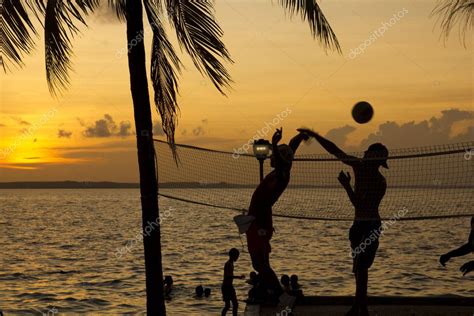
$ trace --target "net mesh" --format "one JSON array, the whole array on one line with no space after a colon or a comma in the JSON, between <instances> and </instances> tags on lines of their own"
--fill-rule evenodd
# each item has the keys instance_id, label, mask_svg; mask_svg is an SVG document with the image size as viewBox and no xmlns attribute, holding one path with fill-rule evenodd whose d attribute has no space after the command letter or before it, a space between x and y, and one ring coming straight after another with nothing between
<instances>
[{"instance_id":1,"label":"net mesh","mask_svg":"<svg viewBox=\"0 0 474 316\"><path fill-rule=\"evenodd\" d=\"M380 215L384 219L396 218L400 220L421 219L467 216L474 216L474 142L416 148L391 150L388 162L390 169L381 169L387 181L387 190L379 208ZM184 145L177 145L178 163L173 159L173 155L166 142L155 140L155 146L158 158L158 177L160 185L159 194L165 197L223 209L244 210L248 208L252 194L259 182L259 164L253 155L229 153ZM337 178L341 170L352 172L351 168L329 155L321 154L296 155L291 174L291 180L288 187L273 208L273 216L327 220L352 220L354 216L354 208ZM265 175L272 170L268 159L264 163ZM358 158L364 153L351 153Z\"/></svg>"}]
</instances>

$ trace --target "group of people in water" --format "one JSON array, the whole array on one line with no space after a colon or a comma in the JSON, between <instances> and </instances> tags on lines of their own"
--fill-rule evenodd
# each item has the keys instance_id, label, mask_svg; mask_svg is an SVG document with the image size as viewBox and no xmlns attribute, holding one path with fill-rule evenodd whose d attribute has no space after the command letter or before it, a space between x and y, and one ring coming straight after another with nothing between
<instances>
[{"instance_id":1,"label":"group of people in water","mask_svg":"<svg viewBox=\"0 0 474 316\"><path fill-rule=\"evenodd\" d=\"M267 302L277 303L280 297L287 289L288 281L286 277L280 282L270 264L271 241L274 230L272 220L272 208L288 185L294 156L301 142L313 138L319 142L323 148L342 162L352 168L354 179L354 186L352 186L350 173L340 172L338 179L341 185L345 190L355 210L354 220L349 232L349 238L353 261L352 271L355 279L356 287L354 303L346 315L369 315L367 303L368 271L374 261L379 245L379 238L382 225L379 210L379 206L386 192L387 186L386 179L380 171L380 167L389 168L387 162L389 151L382 143L375 143L369 146L362 159L347 154L328 139L309 129L298 129L298 134L292 138L289 144L280 144L282 137L282 129L277 129L272 138L271 172L265 176L254 192L251 199L248 216L252 216L252 221L246 232L248 249L253 267L257 273L255 277L258 282L258 288L253 287L253 297L258 289L260 298ZM239 257L239 251L234 248L229 251L229 259L224 266L224 278L222 286L222 293L225 306L221 314L225 316L232 302L233 315L237 315L238 305L236 294L233 284L235 277L243 280L244 276L233 276L234 263ZM471 222L471 233L467 244L442 256L440 261L443 266L450 258L467 254L474 250L474 216ZM474 270L474 260L460 267L464 274ZM366 244L362 252L360 245L369 238L371 242Z\"/></svg>"},{"instance_id":2,"label":"group of people in water","mask_svg":"<svg viewBox=\"0 0 474 316\"><path fill-rule=\"evenodd\" d=\"M172 299L172 295L174 282L172 276L168 275L164 278L163 282L164 296L166 300L170 300ZM201 298L206 298L210 297L211 293L211 289L209 288L205 288L201 285L197 285L195 289L195 295L194 297L198 299Z\"/></svg>"},{"instance_id":3,"label":"group of people in water","mask_svg":"<svg viewBox=\"0 0 474 316\"><path fill-rule=\"evenodd\" d=\"M211 293L211 289L209 288L205 288L201 285L198 285L195 289L195 298L201 298L205 297L206 298L210 297Z\"/></svg>"},{"instance_id":4,"label":"group of people in water","mask_svg":"<svg viewBox=\"0 0 474 316\"><path fill-rule=\"evenodd\" d=\"M261 281L259 276L256 272L252 271L250 274L250 279L246 282L253 286L248 293L247 303L252 304L256 304L265 303L267 296L267 290L264 283ZM285 274L280 277L280 283L283 290L287 294L295 297L299 297L303 295L300 284L298 282L298 276L293 274L291 277Z\"/></svg>"}]
</instances>

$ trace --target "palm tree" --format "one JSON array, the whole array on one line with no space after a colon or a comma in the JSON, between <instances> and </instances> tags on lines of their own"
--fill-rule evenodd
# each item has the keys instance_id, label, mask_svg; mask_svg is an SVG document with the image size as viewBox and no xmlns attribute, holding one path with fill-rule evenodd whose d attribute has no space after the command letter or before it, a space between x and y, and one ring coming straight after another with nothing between
<instances>
[{"instance_id":1,"label":"palm tree","mask_svg":"<svg viewBox=\"0 0 474 316\"><path fill-rule=\"evenodd\" d=\"M474 0L444 0L439 2L432 12L432 16L438 16L441 29L445 39L449 36L453 28L457 25L459 26L460 34L462 38L464 46L466 33L473 28L474 22Z\"/></svg>"},{"instance_id":2,"label":"palm tree","mask_svg":"<svg viewBox=\"0 0 474 316\"><path fill-rule=\"evenodd\" d=\"M147 19L153 33L150 76L154 91L154 103L161 116L162 126L170 145L174 152L174 134L176 125L178 82L178 76L182 65L164 30L162 18L167 17L174 28L180 45L190 56L197 69L210 80L221 93L232 84L231 78L221 61L232 62L230 55L221 39L223 33L214 16L214 2L209 0L196 1L190 0L108 0L109 5L114 8L118 18L127 23L127 41L135 45L129 45L128 58L131 90L137 139L143 230L152 222L157 222L159 218L155 153L153 143L151 107L149 96L145 59L143 12L144 7ZM77 24L86 24L85 17L93 12L99 5L99 0L4 0L2 4L2 47L0 61L5 71L9 71L10 65L22 65L22 55L31 52L34 47L34 37L37 33L29 15L30 11L41 21L44 28L46 77L51 94L55 95L68 87L72 45L71 40L79 31ZM148 315L166 315L162 283L163 278L160 235L159 227L148 234L144 234L144 245L146 276L147 310ZM298 14L309 23L312 35L319 40L324 48L340 51L338 40L321 10L315 0L277 0L292 15Z\"/></svg>"}]
</instances>

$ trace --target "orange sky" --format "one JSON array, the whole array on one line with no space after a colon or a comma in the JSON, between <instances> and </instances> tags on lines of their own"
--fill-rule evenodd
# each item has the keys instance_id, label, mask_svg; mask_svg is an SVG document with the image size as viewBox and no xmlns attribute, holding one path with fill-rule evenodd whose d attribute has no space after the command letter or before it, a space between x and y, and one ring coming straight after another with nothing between
<instances>
[{"instance_id":1,"label":"orange sky","mask_svg":"<svg viewBox=\"0 0 474 316\"><path fill-rule=\"evenodd\" d=\"M468 36L467 47L463 47L455 32L446 43L441 40L433 18L428 17L437 1L326 0L320 4L342 44L343 55L324 52L310 34L308 26L297 18L290 19L278 5L269 0L218 0L216 6L217 18L225 33L224 40L235 61L229 68L235 82L227 97L221 96L191 65L188 58L183 58L187 67L181 77L180 100L181 113L176 137L178 142L228 150L240 147L283 111L292 112L280 122L287 140L296 127L309 126L324 134L328 133L345 148L357 149L379 132L392 147L417 146L424 144L473 139L473 78L472 37ZM41 38L34 53L24 59L25 67L2 75L1 85L0 132L0 181L46 181L51 180L108 181L137 181L137 173L132 110L126 57L119 56L126 43L124 26L105 12L89 17L89 29L83 29L82 35L74 40L74 71L71 75L71 87L63 96L56 99L51 97L46 86ZM366 100L374 104L375 118L369 124L359 125L350 118L350 108L358 100ZM400 17L379 36L373 34L385 23L391 23L394 14ZM355 50L366 41L366 47L355 54ZM149 48L150 41L147 36L146 44Z\"/></svg>"}]
</instances>

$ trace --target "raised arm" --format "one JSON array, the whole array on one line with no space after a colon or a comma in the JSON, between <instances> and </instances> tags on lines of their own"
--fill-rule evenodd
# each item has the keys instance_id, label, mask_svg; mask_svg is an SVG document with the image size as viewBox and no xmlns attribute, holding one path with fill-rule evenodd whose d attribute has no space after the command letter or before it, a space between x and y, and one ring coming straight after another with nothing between
<instances>
[{"instance_id":1,"label":"raised arm","mask_svg":"<svg viewBox=\"0 0 474 316\"><path fill-rule=\"evenodd\" d=\"M308 136L313 137L318 141L325 150L339 159L344 163L350 165L354 165L357 161L358 163L359 159L353 156L348 155L338 147L332 142L313 131L309 129L298 129L299 132L306 133Z\"/></svg>"},{"instance_id":2,"label":"raised arm","mask_svg":"<svg viewBox=\"0 0 474 316\"><path fill-rule=\"evenodd\" d=\"M358 201L350 183L351 179L351 177L349 173L345 174L342 170L337 178L346 191L352 204L353 204L356 209L358 208L357 205Z\"/></svg>"},{"instance_id":3,"label":"raised arm","mask_svg":"<svg viewBox=\"0 0 474 316\"><path fill-rule=\"evenodd\" d=\"M272 137L272 155L274 160L275 166L275 170L280 171L283 169L284 163L280 153L278 149L278 144L279 142L282 138L282 128L278 129L278 127Z\"/></svg>"},{"instance_id":4,"label":"raised arm","mask_svg":"<svg viewBox=\"0 0 474 316\"><path fill-rule=\"evenodd\" d=\"M291 166L291 162L285 161L281 155L281 153L278 144L283 136L283 128L278 129L278 127L272 137L272 151L273 161L275 170L280 178L286 179L289 177L290 173Z\"/></svg>"},{"instance_id":5,"label":"raised arm","mask_svg":"<svg viewBox=\"0 0 474 316\"><path fill-rule=\"evenodd\" d=\"M299 146L304 139L305 141L309 139L309 135L308 134L303 132L300 132L290 140L289 145L293 151L294 154L296 154L296 152Z\"/></svg>"}]
</instances>

